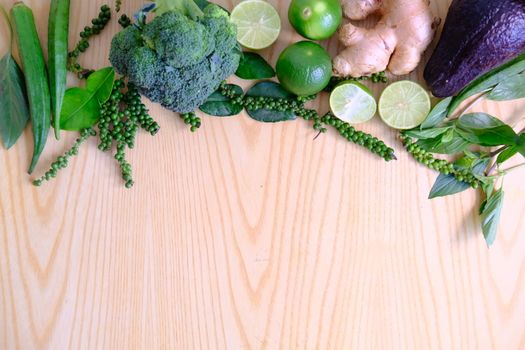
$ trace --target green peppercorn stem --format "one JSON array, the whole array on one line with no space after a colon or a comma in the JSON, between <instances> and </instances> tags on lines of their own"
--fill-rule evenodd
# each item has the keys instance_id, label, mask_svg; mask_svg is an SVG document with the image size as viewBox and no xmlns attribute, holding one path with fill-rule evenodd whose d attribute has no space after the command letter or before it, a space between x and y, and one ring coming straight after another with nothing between
<instances>
[{"instance_id":1,"label":"green peppercorn stem","mask_svg":"<svg viewBox=\"0 0 525 350\"><path fill-rule=\"evenodd\" d=\"M287 111L291 112L307 121L313 121L313 129L319 132L323 133L327 131L327 126L331 126L338 131L340 135L350 142L354 143L363 147L387 161L395 160L394 150L377 138L361 131L357 131L353 126L336 118L333 114L328 113L321 117L317 111L305 108L304 104L308 101L315 99L316 95L305 97L298 97L294 99L289 99L275 98L260 96L256 97L252 96L243 96L238 94L229 86L224 83L219 86L219 92L224 96L228 98L235 104L241 105L247 109L253 110L262 109L266 109L276 111Z\"/></svg>"},{"instance_id":2,"label":"green peppercorn stem","mask_svg":"<svg viewBox=\"0 0 525 350\"><path fill-rule=\"evenodd\" d=\"M430 169L437 171L442 174L447 175L452 175L457 180L469 184L472 188L476 189L481 188L482 182L474 176L470 170L466 169L458 169L451 163L445 160L435 158L433 154L425 150L418 145L415 140L401 133L400 137L407 151L416 161Z\"/></svg>"},{"instance_id":3,"label":"green peppercorn stem","mask_svg":"<svg viewBox=\"0 0 525 350\"><path fill-rule=\"evenodd\" d=\"M80 133L80 137L76 139L76 140L71 149L67 151L64 155L58 157L56 161L52 163L50 169L42 177L38 179L33 181L33 186L42 186L43 182L48 181L57 176L59 170L66 168L68 166L70 158L74 156L78 155L79 149L82 144L90 137L96 135L95 129L89 128L87 129L83 129Z\"/></svg>"},{"instance_id":4,"label":"green peppercorn stem","mask_svg":"<svg viewBox=\"0 0 525 350\"><path fill-rule=\"evenodd\" d=\"M78 59L81 53L85 52L90 47L89 40L91 37L100 33L107 25L111 18L111 8L107 5L102 5L98 16L91 21L92 26L86 26L80 34L81 39L80 40L72 51L68 55L68 63L67 67L69 71L75 73L81 79L86 78L92 71L84 68L78 63Z\"/></svg>"}]
</instances>

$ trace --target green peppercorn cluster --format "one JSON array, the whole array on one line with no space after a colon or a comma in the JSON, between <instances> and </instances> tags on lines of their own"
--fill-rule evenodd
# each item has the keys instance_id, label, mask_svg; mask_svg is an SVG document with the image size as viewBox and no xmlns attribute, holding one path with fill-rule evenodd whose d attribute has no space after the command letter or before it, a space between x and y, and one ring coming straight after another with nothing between
<instances>
[{"instance_id":1,"label":"green peppercorn cluster","mask_svg":"<svg viewBox=\"0 0 525 350\"><path fill-rule=\"evenodd\" d=\"M91 136L96 136L96 132L92 127L87 129L83 129L80 133L80 137L76 139L74 144L71 149L66 152L63 156L58 157L56 161L52 163L50 169L42 177L38 179L33 181L33 185L37 186L41 186L44 181L48 181L53 178L57 176L58 171L67 167L69 163L69 159L74 156L78 155L79 149L82 144Z\"/></svg>"},{"instance_id":2,"label":"green peppercorn cluster","mask_svg":"<svg viewBox=\"0 0 525 350\"><path fill-rule=\"evenodd\" d=\"M188 113L180 114L181 119L183 120L185 124L190 126L190 131L193 132L197 131L200 127L202 123L201 118L197 116L195 112L192 112Z\"/></svg>"},{"instance_id":3,"label":"green peppercorn cluster","mask_svg":"<svg viewBox=\"0 0 525 350\"><path fill-rule=\"evenodd\" d=\"M107 102L101 106L101 114L97 124L99 139L99 144L98 148L102 151L110 151L116 143L116 151L115 158L120 167L123 179L127 188L133 187L134 182L132 176L132 168L130 164L126 159L126 148L133 149L135 146L135 141L138 130L141 128L154 135L159 131L160 127L150 116L147 109L141 100L140 95L135 87L131 84L126 85L123 77L115 81L111 95ZM47 181L57 176L58 170L67 167L70 157L77 155L80 145L86 141L88 137L98 135L93 128L81 130L80 137L76 141L72 148L64 155L59 157L52 165L43 177L33 182L34 186L39 186L45 181Z\"/></svg>"},{"instance_id":4,"label":"green peppercorn cluster","mask_svg":"<svg viewBox=\"0 0 525 350\"><path fill-rule=\"evenodd\" d=\"M369 76L364 76L356 78L352 77L332 77L328 85L325 89L325 91L331 92L336 86L343 82L354 81L362 82L363 81L369 81L375 84L380 83L384 84L388 83L388 78L385 71L379 73L375 73Z\"/></svg>"},{"instance_id":5,"label":"green peppercorn cluster","mask_svg":"<svg viewBox=\"0 0 525 350\"><path fill-rule=\"evenodd\" d=\"M118 23L124 28L125 28L129 27L132 23L131 19L125 14L124 14L119 18Z\"/></svg>"},{"instance_id":6,"label":"green peppercorn cluster","mask_svg":"<svg viewBox=\"0 0 525 350\"><path fill-rule=\"evenodd\" d=\"M299 97L292 99L275 98L260 96L244 96L237 94L228 84L222 83L219 88L219 92L235 104L241 105L248 110L265 109L282 112L287 111L291 112L307 121L313 121L313 129L322 133L327 131L326 126L331 126L337 130L341 136L351 142L366 148L373 153L388 161L395 160L394 150L376 137L361 131L357 131L354 127L347 123L340 120L330 113L320 117L317 111L303 107L305 103L316 98L316 96Z\"/></svg>"},{"instance_id":7,"label":"green peppercorn cluster","mask_svg":"<svg viewBox=\"0 0 525 350\"><path fill-rule=\"evenodd\" d=\"M477 189L482 185L482 182L475 177L469 169L460 169L456 167L451 163L445 160L435 158L432 153L425 150L418 145L415 140L405 135L401 134L401 139L408 153L418 162L427 167L445 175L452 175L457 180L469 184L472 188Z\"/></svg>"},{"instance_id":8,"label":"green peppercorn cluster","mask_svg":"<svg viewBox=\"0 0 525 350\"><path fill-rule=\"evenodd\" d=\"M115 5L115 10L117 13L120 12L122 4L122 0L116 0Z\"/></svg>"},{"instance_id":9,"label":"green peppercorn cluster","mask_svg":"<svg viewBox=\"0 0 525 350\"><path fill-rule=\"evenodd\" d=\"M98 123L100 142L99 149L103 151L108 151L112 149L115 142L117 150L115 157L121 169L123 179L127 188L133 187L133 182L131 165L126 161L126 148L133 149L135 146L135 141L138 130L141 128L154 135L159 131L160 127L151 117L148 113L146 106L142 103L140 95L137 90L132 84L128 84L127 91L123 91L125 87L124 78L116 80L110 98L101 108L101 116Z\"/></svg>"},{"instance_id":10,"label":"green peppercorn cluster","mask_svg":"<svg viewBox=\"0 0 525 350\"><path fill-rule=\"evenodd\" d=\"M322 123L329 125L335 128L339 133L342 136L350 142L354 143L367 149L374 154L379 156L387 161L396 160L394 149L387 146L384 142L373 136L362 131L358 131L350 124L342 121L329 112L321 119Z\"/></svg>"},{"instance_id":11,"label":"green peppercorn cluster","mask_svg":"<svg viewBox=\"0 0 525 350\"><path fill-rule=\"evenodd\" d=\"M90 71L82 67L78 62L78 57L90 47L89 40L92 36L100 34L102 30L106 27L111 18L111 10L108 5L104 5L100 8L100 12L96 18L92 19L92 26L86 26L80 34L81 40L77 44L74 49L74 50L69 53L68 66L68 70L78 75L80 79L84 78L86 74Z\"/></svg>"}]
</instances>

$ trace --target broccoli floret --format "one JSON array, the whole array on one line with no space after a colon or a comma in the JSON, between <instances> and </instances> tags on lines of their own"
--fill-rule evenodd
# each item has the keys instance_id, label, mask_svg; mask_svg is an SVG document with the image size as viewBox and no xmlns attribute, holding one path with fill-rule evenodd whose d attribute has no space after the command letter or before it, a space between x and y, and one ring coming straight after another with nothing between
<instances>
[{"instance_id":1,"label":"broccoli floret","mask_svg":"<svg viewBox=\"0 0 525 350\"><path fill-rule=\"evenodd\" d=\"M142 46L141 32L135 26L131 26L115 35L111 43L112 48L110 52L110 60L113 66L116 67L118 72L123 75L127 75L128 66L129 54L137 48Z\"/></svg>"},{"instance_id":2,"label":"broccoli floret","mask_svg":"<svg viewBox=\"0 0 525 350\"><path fill-rule=\"evenodd\" d=\"M228 13L217 5L211 4L205 7L203 11L198 13L178 10L179 8L192 9L193 0L164 0L164 8L169 8L150 22L141 27L131 26L116 35L112 42L110 60L118 74L126 75L137 88L141 94L171 110L180 113L192 112L205 102L208 97L216 90L221 82L233 74L238 67L241 54L236 39L236 27L230 22Z\"/></svg>"},{"instance_id":3,"label":"broccoli floret","mask_svg":"<svg viewBox=\"0 0 525 350\"><path fill-rule=\"evenodd\" d=\"M214 37L209 35L204 25L189 19L187 17L175 12L167 12L143 28L142 37L150 47L156 51L159 55L164 58L169 65L176 68L181 68L202 60L214 50L215 46Z\"/></svg>"}]
</instances>

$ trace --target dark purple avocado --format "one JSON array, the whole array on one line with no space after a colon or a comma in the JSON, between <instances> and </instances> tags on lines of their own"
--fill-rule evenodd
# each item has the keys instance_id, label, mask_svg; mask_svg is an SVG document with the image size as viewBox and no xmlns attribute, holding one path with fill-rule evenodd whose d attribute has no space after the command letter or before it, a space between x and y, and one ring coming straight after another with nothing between
<instances>
[{"instance_id":1,"label":"dark purple avocado","mask_svg":"<svg viewBox=\"0 0 525 350\"><path fill-rule=\"evenodd\" d=\"M440 40L427 65L424 72L424 77L436 97L443 97L454 96L472 81L481 75L513 59L525 50L525 0L453 0L451 4Z\"/></svg>"}]
</instances>

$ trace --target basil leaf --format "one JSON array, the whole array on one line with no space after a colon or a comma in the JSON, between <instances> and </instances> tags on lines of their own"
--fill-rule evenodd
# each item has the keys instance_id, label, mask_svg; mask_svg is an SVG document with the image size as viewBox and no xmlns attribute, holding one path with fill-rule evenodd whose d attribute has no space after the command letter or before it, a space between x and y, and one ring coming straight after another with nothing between
<instances>
[{"instance_id":1,"label":"basil leaf","mask_svg":"<svg viewBox=\"0 0 525 350\"><path fill-rule=\"evenodd\" d=\"M457 122L457 126L462 130L457 130L460 135L471 143L489 147L501 145L516 145L519 137L513 129L496 118L484 113L472 113L460 117Z\"/></svg>"},{"instance_id":2,"label":"basil leaf","mask_svg":"<svg viewBox=\"0 0 525 350\"><path fill-rule=\"evenodd\" d=\"M465 182L457 180L453 175L440 174L432 188L429 195L429 199L451 195L459 193L471 188L471 185ZM475 175L482 175L487 167L490 160L486 158L480 159L473 159L469 157L465 157L458 160L453 166L457 169L468 169Z\"/></svg>"},{"instance_id":3,"label":"basil leaf","mask_svg":"<svg viewBox=\"0 0 525 350\"><path fill-rule=\"evenodd\" d=\"M491 128L500 126L505 125L502 121L488 114L484 113L472 113L461 116L458 120L456 124L460 127L467 129L476 129Z\"/></svg>"},{"instance_id":4,"label":"basil leaf","mask_svg":"<svg viewBox=\"0 0 525 350\"><path fill-rule=\"evenodd\" d=\"M432 188L429 195L429 199L451 195L459 193L465 191L471 187L468 183L457 180L453 175L440 174L437 179Z\"/></svg>"},{"instance_id":5,"label":"basil leaf","mask_svg":"<svg viewBox=\"0 0 525 350\"><path fill-rule=\"evenodd\" d=\"M86 90L93 93L100 104L104 103L110 98L114 83L115 79L115 72L113 68L107 67L96 71L89 76L86 83Z\"/></svg>"},{"instance_id":6,"label":"basil leaf","mask_svg":"<svg viewBox=\"0 0 525 350\"><path fill-rule=\"evenodd\" d=\"M494 101L506 101L518 99L525 98L525 74L518 74L498 84L490 93L487 98Z\"/></svg>"},{"instance_id":7,"label":"basil leaf","mask_svg":"<svg viewBox=\"0 0 525 350\"><path fill-rule=\"evenodd\" d=\"M405 135L413 138L422 139L428 139L435 138L443 134L452 129L452 127L442 127L438 128L433 128L422 130L415 129L406 131L404 133Z\"/></svg>"},{"instance_id":8,"label":"basil leaf","mask_svg":"<svg viewBox=\"0 0 525 350\"><path fill-rule=\"evenodd\" d=\"M239 114L244 108L241 104L234 104L231 99L223 95L218 91L216 91L211 95L203 105L199 107L200 110L209 115L218 117L233 116ZM228 84L227 86L233 89L235 93L242 97L243 91L241 87L233 84Z\"/></svg>"},{"instance_id":9,"label":"basil leaf","mask_svg":"<svg viewBox=\"0 0 525 350\"><path fill-rule=\"evenodd\" d=\"M466 150L471 144L461 136L456 133L451 140L451 141L446 143L442 142L442 137L440 136L436 138L423 140L418 140L417 143L420 147L429 152L441 154L454 154L462 152Z\"/></svg>"},{"instance_id":10,"label":"basil leaf","mask_svg":"<svg viewBox=\"0 0 525 350\"><path fill-rule=\"evenodd\" d=\"M24 76L20 68L10 53L8 53L0 59L0 136L6 149L8 149L14 145L22 133L29 119L28 101L27 101Z\"/></svg>"},{"instance_id":11,"label":"basil leaf","mask_svg":"<svg viewBox=\"0 0 525 350\"><path fill-rule=\"evenodd\" d=\"M498 155L496 162L499 164L503 163L516 155L519 151L519 146L513 146L506 149Z\"/></svg>"},{"instance_id":12,"label":"basil leaf","mask_svg":"<svg viewBox=\"0 0 525 350\"><path fill-rule=\"evenodd\" d=\"M422 130L432 128L438 125L445 120L448 114L448 108L452 100L451 96L440 101L431 111L424 122L422 123L420 127Z\"/></svg>"},{"instance_id":13,"label":"basil leaf","mask_svg":"<svg viewBox=\"0 0 525 350\"><path fill-rule=\"evenodd\" d=\"M442 142L445 143L449 143L453 140L456 133L454 128L452 128L447 131L447 132L443 134L442 138Z\"/></svg>"},{"instance_id":14,"label":"basil leaf","mask_svg":"<svg viewBox=\"0 0 525 350\"><path fill-rule=\"evenodd\" d=\"M77 131L93 126L98 120L100 116L100 106L98 100L94 98L94 94L84 89L74 87L67 90L64 97L63 107L62 108L60 122L60 126L62 130Z\"/></svg>"},{"instance_id":15,"label":"basil leaf","mask_svg":"<svg viewBox=\"0 0 525 350\"><path fill-rule=\"evenodd\" d=\"M260 96L293 100L295 96L283 88L280 84L270 81L265 81L255 84L246 94L246 96L258 97ZM294 113L288 111L284 112L265 109L251 110L247 109L248 115L255 120L262 122L277 122L295 120L296 118Z\"/></svg>"},{"instance_id":16,"label":"basil leaf","mask_svg":"<svg viewBox=\"0 0 525 350\"><path fill-rule=\"evenodd\" d=\"M519 74L525 70L525 52L524 52L512 60L500 66L481 76L472 82L460 92L457 96L453 98L448 108L448 115L450 115L467 99L477 94L491 89L503 81L504 81L515 75Z\"/></svg>"},{"instance_id":17,"label":"basil leaf","mask_svg":"<svg viewBox=\"0 0 525 350\"><path fill-rule=\"evenodd\" d=\"M485 239L488 246L492 245L495 240L500 219L503 203L504 197L504 193L502 189L499 189L490 196L482 206L481 210L481 222L483 234Z\"/></svg>"},{"instance_id":18,"label":"basil leaf","mask_svg":"<svg viewBox=\"0 0 525 350\"><path fill-rule=\"evenodd\" d=\"M519 146L518 151L524 158L525 156L525 134L522 133L520 136L520 138L518 144Z\"/></svg>"},{"instance_id":19,"label":"basil leaf","mask_svg":"<svg viewBox=\"0 0 525 350\"><path fill-rule=\"evenodd\" d=\"M263 57L256 53L250 52L243 52L238 68L235 75L242 79L251 80L267 79L275 77L275 72L273 68L266 61Z\"/></svg>"}]
</instances>

